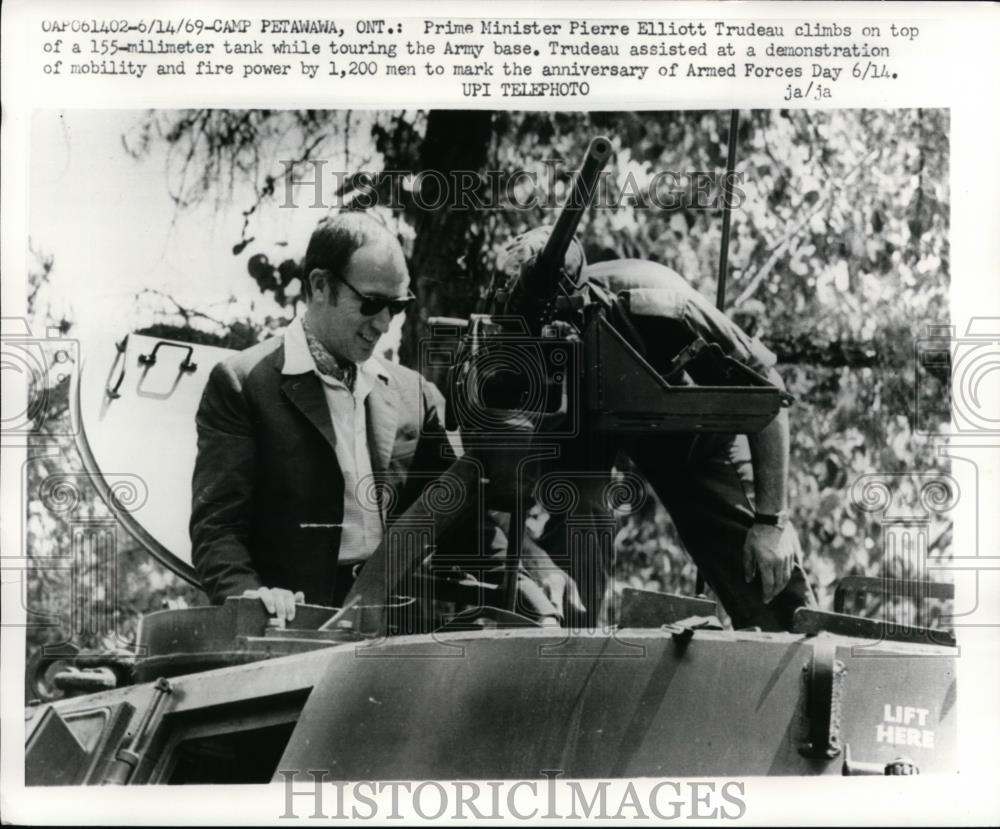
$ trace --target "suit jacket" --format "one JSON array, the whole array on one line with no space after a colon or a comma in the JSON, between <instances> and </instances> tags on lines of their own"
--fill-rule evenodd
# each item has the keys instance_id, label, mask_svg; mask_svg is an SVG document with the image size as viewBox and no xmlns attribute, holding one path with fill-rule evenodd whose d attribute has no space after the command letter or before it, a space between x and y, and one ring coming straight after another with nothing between
<instances>
[{"instance_id":1,"label":"suit jacket","mask_svg":"<svg viewBox=\"0 0 1000 829\"><path fill-rule=\"evenodd\" d=\"M321 383L316 374L283 375L284 353L283 337L274 337L217 365L211 373L197 413L198 450L193 479L193 505L190 525L193 563L212 602L262 586L302 590L308 603L329 604L333 593L343 517L344 483L335 452L335 437ZM438 403L441 394L416 372L394 364L383 364L389 379L377 378L366 401L372 473L389 484L389 515L401 513L419 494L428 477L440 474L453 460L441 422Z\"/></svg>"}]
</instances>

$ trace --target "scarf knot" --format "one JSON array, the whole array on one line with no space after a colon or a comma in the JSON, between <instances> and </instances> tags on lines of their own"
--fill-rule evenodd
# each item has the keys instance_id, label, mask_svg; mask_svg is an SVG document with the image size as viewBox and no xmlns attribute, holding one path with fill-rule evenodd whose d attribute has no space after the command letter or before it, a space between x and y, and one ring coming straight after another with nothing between
<instances>
[{"instance_id":1,"label":"scarf knot","mask_svg":"<svg viewBox=\"0 0 1000 829\"><path fill-rule=\"evenodd\" d=\"M338 360L319 340L314 334L303 316L302 325L308 347L319 373L340 380L353 394L357 373L357 364L350 362Z\"/></svg>"}]
</instances>

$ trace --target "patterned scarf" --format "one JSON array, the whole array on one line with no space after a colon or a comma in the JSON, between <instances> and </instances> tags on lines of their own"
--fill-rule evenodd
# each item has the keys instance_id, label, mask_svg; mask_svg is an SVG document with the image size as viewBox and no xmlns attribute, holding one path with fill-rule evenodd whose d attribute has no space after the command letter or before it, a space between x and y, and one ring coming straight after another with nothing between
<instances>
[{"instance_id":1,"label":"patterned scarf","mask_svg":"<svg viewBox=\"0 0 1000 829\"><path fill-rule=\"evenodd\" d=\"M332 354L326 348L313 333L303 314L302 319L302 326L310 353L316 365L317 370L322 374L340 380L353 394L357 373L357 365L350 362L342 363Z\"/></svg>"}]
</instances>

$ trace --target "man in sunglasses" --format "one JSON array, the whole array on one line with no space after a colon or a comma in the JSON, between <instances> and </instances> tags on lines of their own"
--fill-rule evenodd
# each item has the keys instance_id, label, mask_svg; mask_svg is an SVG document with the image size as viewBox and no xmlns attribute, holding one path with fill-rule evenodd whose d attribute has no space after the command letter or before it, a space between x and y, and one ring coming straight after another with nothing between
<instances>
[{"instance_id":1,"label":"man in sunglasses","mask_svg":"<svg viewBox=\"0 0 1000 829\"><path fill-rule=\"evenodd\" d=\"M220 603L228 596L257 595L269 612L291 622L297 601L339 607L360 568L382 541L386 525L416 499L423 487L455 460L442 425L440 392L416 372L375 356L376 346L395 315L402 313L413 300L404 256L396 237L369 214L348 211L321 223L310 239L303 263L305 309L282 333L214 367L197 415L198 452L193 481L192 558L204 588L213 602ZM449 532L468 554L477 543L486 554L505 545L501 532L472 517ZM559 614L543 597L533 602L539 616Z\"/></svg>"}]
</instances>

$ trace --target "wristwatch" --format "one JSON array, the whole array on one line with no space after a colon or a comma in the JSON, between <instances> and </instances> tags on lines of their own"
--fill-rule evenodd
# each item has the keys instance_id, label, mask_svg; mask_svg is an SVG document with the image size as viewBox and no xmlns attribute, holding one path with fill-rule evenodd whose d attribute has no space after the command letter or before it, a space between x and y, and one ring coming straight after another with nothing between
<instances>
[{"instance_id":1,"label":"wristwatch","mask_svg":"<svg viewBox=\"0 0 1000 829\"><path fill-rule=\"evenodd\" d=\"M764 525L773 526L782 531L788 524L788 513L785 509L775 514L755 512L754 517L754 523Z\"/></svg>"}]
</instances>

